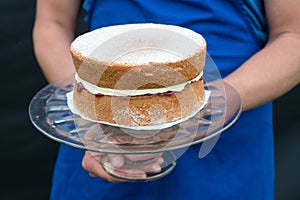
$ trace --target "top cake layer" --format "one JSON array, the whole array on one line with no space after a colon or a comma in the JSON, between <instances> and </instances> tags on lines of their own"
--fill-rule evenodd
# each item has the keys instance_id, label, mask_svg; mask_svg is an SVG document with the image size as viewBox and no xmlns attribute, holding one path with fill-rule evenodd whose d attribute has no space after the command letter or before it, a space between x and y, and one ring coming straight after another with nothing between
<instances>
[{"instance_id":1,"label":"top cake layer","mask_svg":"<svg viewBox=\"0 0 300 200\"><path fill-rule=\"evenodd\" d=\"M180 84L193 79L199 75L202 71L205 63L206 51L206 42L202 36L191 30L177 26L157 24L129 24L125 25L120 25L101 28L82 35L75 39L71 46L71 50L76 70L80 78L100 87L116 89L144 89L165 87Z\"/></svg>"}]
</instances>

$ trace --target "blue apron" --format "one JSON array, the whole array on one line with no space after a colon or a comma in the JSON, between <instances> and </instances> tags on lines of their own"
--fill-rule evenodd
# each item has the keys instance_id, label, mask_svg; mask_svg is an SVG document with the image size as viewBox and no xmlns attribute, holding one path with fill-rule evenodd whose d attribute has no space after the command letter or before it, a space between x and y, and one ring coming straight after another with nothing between
<instances>
[{"instance_id":1,"label":"blue apron","mask_svg":"<svg viewBox=\"0 0 300 200\"><path fill-rule=\"evenodd\" d=\"M227 199L260 200L273 199L274 175L274 163L272 117L272 105L269 103L253 110L244 112L235 125L221 135L213 150L205 157L200 159L198 156L200 145L191 146L177 161L177 165L174 171L166 177L159 180L145 183L109 183L99 178L91 178L81 166L81 161L84 151L61 145L54 173L51 199L55 200L62 199L161 199L199 199L210 200ZM263 31L259 29L261 21L253 20L254 16L248 13L261 14L261 10L257 10L253 7L249 7L252 1L232 0L210 0L188 1L174 0L170 1L164 0L101 0L87 1L86 7L88 11L87 19L91 30L108 25L148 22L179 25L192 29L202 34L207 41L208 51L217 65L223 77L232 72L257 51L263 47L265 40L258 35L266 36Z\"/></svg>"}]
</instances>

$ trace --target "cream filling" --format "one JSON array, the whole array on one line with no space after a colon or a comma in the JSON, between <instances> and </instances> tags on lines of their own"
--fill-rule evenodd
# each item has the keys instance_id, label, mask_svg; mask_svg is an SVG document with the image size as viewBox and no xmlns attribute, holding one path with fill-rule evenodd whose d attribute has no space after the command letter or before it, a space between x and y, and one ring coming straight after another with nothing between
<instances>
[{"instance_id":1,"label":"cream filling","mask_svg":"<svg viewBox=\"0 0 300 200\"><path fill-rule=\"evenodd\" d=\"M182 91L185 87L187 85L193 82L198 81L200 80L203 74L203 72L201 72L197 77L191 80L177 85L164 87L165 88L141 89L143 90L120 90L108 88L105 88L99 87L84 80L80 78L78 74L76 72L75 77L76 82L82 84L86 90L93 94L100 94L110 96L134 96L150 94L156 94L168 92L178 92Z\"/></svg>"}]
</instances>

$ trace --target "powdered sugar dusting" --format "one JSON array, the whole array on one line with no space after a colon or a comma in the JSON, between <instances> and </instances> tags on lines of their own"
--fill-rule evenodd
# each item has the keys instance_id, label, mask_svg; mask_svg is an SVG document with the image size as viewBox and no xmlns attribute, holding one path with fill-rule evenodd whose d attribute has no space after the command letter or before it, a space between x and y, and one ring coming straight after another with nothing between
<instances>
[{"instance_id":1,"label":"powdered sugar dusting","mask_svg":"<svg viewBox=\"0 0 300 200\"><path fill-rule=\"evenodd\" d=\"M206 48L206 44L205 41L201 35L189 29L177 26L169 25L145 23L147 24L133 24L119 25L100 28L82 35L76 38L71 45L71 49L76 51L86 57L92 58L101 61L135 65L152 62L175 62L192 56L201 49Z\"/></svg>"}]
</instances>

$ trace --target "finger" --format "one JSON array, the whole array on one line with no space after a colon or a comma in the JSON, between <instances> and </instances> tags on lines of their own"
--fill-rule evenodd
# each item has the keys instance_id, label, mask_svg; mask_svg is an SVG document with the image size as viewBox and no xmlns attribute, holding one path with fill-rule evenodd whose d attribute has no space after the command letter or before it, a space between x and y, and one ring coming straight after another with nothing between
<instances>
[{"instance_id":1,"label":"finger","mask_svg":"<svg viewBox=\"0 0 300 200\"><path fill-rule=\"evenodd\" d=\"M133 162L142 161L149 160L156 157L161 157L162 153L158 153L154 154L126 154L125 157L129 160Z\"/></svg>"},{"instance_id":2,"label":"finger","mask_svg":"<svg viewBox=\"0 0 300 200\"><path fill-rule=\"evenodd\" d=\"M120 168L124 165L125 161L125 159L123 155L117 154L107 154L109 160L112 165L112 167L119 168Z\"/></svg>"},{"instance_id":3,"label":"finger","mask_svg":"<svg viewBox=\"0 0 300 200\"><path fill-rule=\"evenodd\" d=\"M127 167L122 166L122 168L117 168L113 166L108 158L109 157L104 156L102 160L104 168L107 172L116 176L119 177L130 179L142 179L147 177L146 173L144 171L137 169L134 166L126 168Z\"/></svg>"},{"instance_id":4,"label":"finger","mask_svg":"<svg viewBox=\"0 0 300 200\"><path fill-rule=\"evenodd\" d=\"M147 176L145 172L140 170L134 169L128 169L124 168L126 169L114 169L113 168L112 173L120 177L126 178L129 179L145 179Z\"/></svg>"},{"instance_id":5,"label":"finger","mask_svg":"<svg viewBox=\"0 0 300 200\"><path fill-rule=\"evenodd\" d=\"M100 162L92 156L89 152L85 152L85 154L82 160L82 167L89 172L89 174L93 177L99 177L104 179L110 182L119 182L121 181L113 177L106 173L102 166Z\"/></svg>"},{"instance_id":6,"label":"finger","mask_svg":"<svg viewBox=\"0 0 300 200\"><path fill-rule=\"evenodd\" d=\"M96 174L89 172L89 175L94 178L98 177Z\"/></svg>"},{"instance_id":7,"label":"finger","mask_svg":"<svg viewBox=\"0 0 300 200\"><path fill-rule=\"evenodd\" d=\"M163 158L160 157L150 163L140 164L134 164L126 163L123 168L129 169L134 169L145 172L146 173L156 173L160 172L162 168L161 169L161 165L164 161Z\"/></svg>"},{"instance_id":8,"label":"finger","mask_svg":"<svg viewBox=\"0 0 300 200\"><path fill-rule=\"evenodd\" d=\"M104 154L103 153L95 152L88 152L90 155L92 157L100 162L102 157Z\"/></svg>"}]
</instances>

